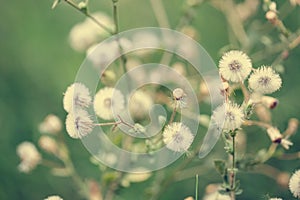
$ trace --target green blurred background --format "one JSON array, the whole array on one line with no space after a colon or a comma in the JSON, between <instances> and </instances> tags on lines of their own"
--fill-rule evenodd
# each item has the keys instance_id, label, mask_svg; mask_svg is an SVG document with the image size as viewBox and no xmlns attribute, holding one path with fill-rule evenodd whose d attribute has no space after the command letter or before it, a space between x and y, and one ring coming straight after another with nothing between
<instances>
[{"instance_id":1,"label":"green blurred background","mask_svg":"<svg viewBox=\"0 0 300 200\"><path fill-rule=\"evenodd\" d=\"M0 138L0 199L42 199L51 194L58 194L67 199L80 199L76 193L76 189L69 178L52 177L47 167L39 166L29 174L23 174L17 171L19 160L16 154L16 146L23 141L31 141L36 143L39 136L38 125L48 113L53 113L64 119L66 114L62 106L62 97L66 87L73 82L77 71L85 56L72 50L68 41L68 34L73 25L85 19L82 15L64 3L60 4L55 10L51 10L52 0L34 0L20 1L1 1L0 36L1 45L0 62L0 125L1 129ZM286 126L289 117L300 117L300 111L299 101L300 95L300 50L298 46L290 55L289 59L285 61L286 71L283 75L283 88L276 95L280 101L280 106L273 111L274 121L282 131ZM192 24L199 32L199 41L217 63L220 56L219 50L229 43L228 38L226 21L223 15L206 3L196 10L196 19ZM120 0L119 5L121 31L137 27L158 26L148 1L142 0ZM241 173L240 177L244 194L237 199L261 199L264 194L278 195L287 199L293 199L287 188L280 188L271 178L261 175ZM94 177L96 172L96 167L90 167L88 162L89 154L80 142L65 137L70 147L76 166L81 176ZM187 196L194 194L194 178L171 185L161 199L182 199ZM186 1L180 0L163 0L172 27L177 23ZM125 199L135 199L139 197L140 190L144 190L147 184L134 184L132 188L120 191L119 195ZM295 30L300 27L300 11L299 7L292 11L285 21L291 30ZM290 172L300 167L300 161L284 161L270 160L279 169ZM101 10L111 16L111 1L107 0L90 1L92 11ZM220 182L220 178L216 175L200 176L200 194L202 194L207 183ZM294 145L289 152L299 151L300 136L298 135L293 138ZM260 140L258 134L253 133L253 138L250 142L260 145L264 142L268 142L267 138ZM264 14L260 7L257 14L253 17L265 23ZM245 25L250 28L250 23ZM276 30L272 33L276 36ZM265 63L271 62L266 59Z\"/></svg>"}]
</instances>

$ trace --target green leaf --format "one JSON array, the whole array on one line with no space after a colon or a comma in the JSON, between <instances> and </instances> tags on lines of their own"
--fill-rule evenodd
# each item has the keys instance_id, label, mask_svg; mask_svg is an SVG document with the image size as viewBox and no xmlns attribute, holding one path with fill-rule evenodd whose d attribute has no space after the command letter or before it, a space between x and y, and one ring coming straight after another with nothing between
<instances>
[{"instance_id":1,"label":"green leaf","mask_svg":"<svg viewBox=\"0 0 300 200\"><path fill-rule=\"evenodd\" d=\"M226 162L223 160L215 160L214 163L216 171L222 176L224 176L226 173Z\"/></svg>"}]
</instances>

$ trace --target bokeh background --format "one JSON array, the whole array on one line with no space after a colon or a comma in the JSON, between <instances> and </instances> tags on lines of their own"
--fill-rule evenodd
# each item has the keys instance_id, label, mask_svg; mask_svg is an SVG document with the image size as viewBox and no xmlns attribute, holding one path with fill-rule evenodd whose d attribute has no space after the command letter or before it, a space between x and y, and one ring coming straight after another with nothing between
<instances>
[{"instance_id":1,"label":"bokeh background","mask_svg":"<svg viewBox=\"0 0 300 200\"><path fill-rule=\"evenodd\" d=\"M31 141L36 143L39 136L38 125L48 113L53 113L64 119L66 115L62 106L63 91L74 81L76 73L85 55L74 51L69 45L68 34L73 25L85 19L82 15L64 3L60 4L55 10L51 10L52 0L36 0L18 1L1 1L0 11L1 15L0 20L0 125L1 129L0 138L0 199L32 199L42 199L51 194L58 194L67 199L81 199L76 193L76 188L69 178L54 177L49 172L48 168L40 166L29 174L20 173L17 169L19 159L16 154L16 146L23 141ZM284 61L285 72L282 76L283 80L283 88L275 94L281 104L272 112L274 121L281 130L285 129L289 117L300 117L300 108L299 104L300 92L300 46L290 53L288 60ZM221 55L219 50L229 44L227 23L223 14L205 2L201 7L196 9L196 19L191 23L199 32L198 40L217 63ZM244 192L238 199L260 199L267 194L293 199L287 188L280 187L273 178L259 174L243 172L239 174ZM120 0L119 4L120 18L120 30L149 26L158 26L149 2L144 0ZM97 177L97 168L89 164L89 154L79 140L73 140L66 136L66 140L68 144L78 172L84 177ZM191 178L171 185L160 199L182 199L189 195L194 195L194 189L195 179ZM172 28L178 21L186 1L180 0L163 0ZM139 199L142 191L146 190L148 183L133 184L130 189L121 189L118 194L123 199ZM252 25L259 22L269 27L272 37L279 40L275 29L269 26L264 17L264 12L260 6L257 12L246 24L246 30L250 29ZM296 169L300 168L300 160L288 161L281 161L274 159L268 162L281 170L291 173ZM300 28L300 6L291 10L291 11L284 21L289 28L294 31ZM111 0L90 1L91 11L101 10L111 16L112 12ZM199 177L200 196L204 193L206 184L222 181L215 172ZM263 137L254 131L249 139L250 147L256 149L269 142L267 137ZM300 151L300 133L292 138L294 144L289 152ZM264 59L263 63L269 64L274 57ZM255 32L248 31L252 38L256 38ZM283 2L278 0L279 7ZM262 63L253 63L257 66Z\"/></svg>"}]
</instances>

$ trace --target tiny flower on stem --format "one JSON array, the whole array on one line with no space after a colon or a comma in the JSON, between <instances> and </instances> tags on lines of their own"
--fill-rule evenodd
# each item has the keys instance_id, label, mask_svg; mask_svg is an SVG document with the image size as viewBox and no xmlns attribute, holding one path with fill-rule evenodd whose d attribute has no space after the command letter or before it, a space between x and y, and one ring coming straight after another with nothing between
<instances>
[{"instance_id":1,"label":"tiny flower on stem","mask_svg":"<svg viewBox=\"0 0 300 200\"><path fill-rule=\"evenodd\" d=\"M221 75L225 80L233 82L241 82L245 80L252 70L252 64L250 58L244 53L240 51L234 50L233 50L224 54L221 59L219 63L219 71Z\"/></svg>"}]
</instances>

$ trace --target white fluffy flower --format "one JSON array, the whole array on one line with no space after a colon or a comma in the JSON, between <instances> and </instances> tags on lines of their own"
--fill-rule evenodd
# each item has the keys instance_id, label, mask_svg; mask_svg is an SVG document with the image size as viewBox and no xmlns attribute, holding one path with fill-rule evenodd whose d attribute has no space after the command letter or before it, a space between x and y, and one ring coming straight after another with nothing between
<instances>
[{"instance_id":1,"label":"white fluffy flower","mask_svg":"<svg viewBox=\"0 0 300 200\"><path fill-rule=\"evenodd\" d=\"M136 91L135 91L131 97L129 103L129 109L134 118L141 119L147 115L153 105L153 103L152 99L150 95L140 90Z\"/></svg>"},{"instance_id":2,"label":"white fluffy flower","mask_svg":"<svg viewBox=\"0 0 300 200\"><path fill-rule=\"evenodd\" d=\"M69 86L64 94L63 103L63 104L65 111L70 112L74 110L73 106L75 106L75 108L88 108L91 103L91 98L89 89L83 84L81 83L73 83L73 84Z\"/></svg>"},{"instance_id":3,"label":"white fluffy flower","mask_svg":"<svg viewBox=\"0 0 300 200\"><path fill-rule=\"evenodd\" d=\"M74 112L72 112L67 115L66 122L66 129L70 137L75 138L80 138L92 132L94 126L93 121L92 121L88 112L84 110L80 109L79 109Z\"/></svg>"},{"instance_id":4,"label":"white fluffy flower","mask_svg":"<svg viewBox=\"0 0 300 200\"><path fill-rule=\"evenodd\" d=\"M242 124L244 120L244 115L243 111L240 106L239 106L236 104L229 102L230 103L225 103L222 105L216 108L214 112L213 111L212 119L215 124L221 129L226 130L224 131L234 130L241 127Z\"/></svg>"},{"instance_id":5,"label":"white fluffy flower","mask_svg":"<svg viewBox=\"0 0 300 200\"><path fill-rule=\"evenodd\" d=\"M51 195L53 196L50 196L44 199L45 200L63 200L60 196L56 195Z\"/></svg>"},{"instance_id":6,"label":"white fluffy flower","mask_svg":"<svg viewBox=\"0 0 300 200\"><path fill-rule=\"evenodd\" d=\"M300 198L300 170L297 170L291 177L289 183L289 188L292 193L294 197L299 198Z\"/></svg>"},{"instance_id":7,"label":"white fluffy flower","mask_svg":"<svg viewBox=\"0 0 300 200\"><path fill-rule=\"evenodd\" d=\"M171 124L166 126L163 133L163 141L166 145L167 148L173 151L178 152L183 152L187 151L191 144L192 144L194 137L189 128L183 124L178 122L175 122Z\"/></svg>"},{"instance_id":8,"label":"white fluffy flower","mask_svg":"<svg viewBox=\"0 0 300 200\"><path fill-rule=\"evenodd\" d=\"M247 77L250 73L252 69L252 64L250 58L244 53L240 51L234 50L233 50L224 54L219 62L219 71L222 77L228 81L236 82L240 82L246 79Z\"/></svg>"},{"instance_id":9,"label":"white fluffy flower","mask_svg":"<svg viewBox=\"0 0 300 200\"><path fill-rule=\"evenodd\" d=\"M282 200L282 198L271 198L268 200Z\"/></svg>"},{"instance_id":10,"label":"white fluffy flower","mask_svg":"<svg viewBox=\"0 0 300 200\"><path fill-rule=\"evenodd\" d=\"M29 142L23 142L17 146L17 154L20 158L21 159L21 163L19 164L18 169L22 172L27 173L34 169L40 162L41 160L41 156L39 152L37 150L34 144L33 144Z\"/></svg>"},{"instance_id":11,"label":"white fluffy flower","mask_svg":"<svg viewBox=\"0 0 300 200\"><path fill-rule=\"evenodd\" d=\"M104 38L109 35L108 34L105 30L101 28L90 19L88 18L83 22L76 24L71 30L69 36L70 43L72 48L77 51L81 52L87 50L89 47L98 42L103 38ZM92 16L103 24L111 30L113 30L113 24L111 18L109 18L106 14L99 12L92 14Z\"/></svg>"},{"instance_id":12,"label":"white fluffy flower","mask_svg":"<svg viewBox=\"0 0 300 200\"><path fill-rule=\"evenodd\" d=\"M258 69L256 69L252 75L250 77L248 81L249 81L249 87L254 91L263 94L268 94L272 93L276 91L281 87L282 81L280 77L271 67L263 66Z\"/></svg>"},{"instance_id":13,"label":"white fluffy flower","mask_svg":"<svg viewBox=\"0 0 300 200\"><path fill-rule=\"evenodd\" d=\"M101 118L107 120L113 119L114 115L118 115L124 108L125 107L124 102L124 97L122 93L118 90L113 88L106 87L104 88L99 90L95 96L94 101L94 109L96 114Z\"/></svg>"}]
</instances>

